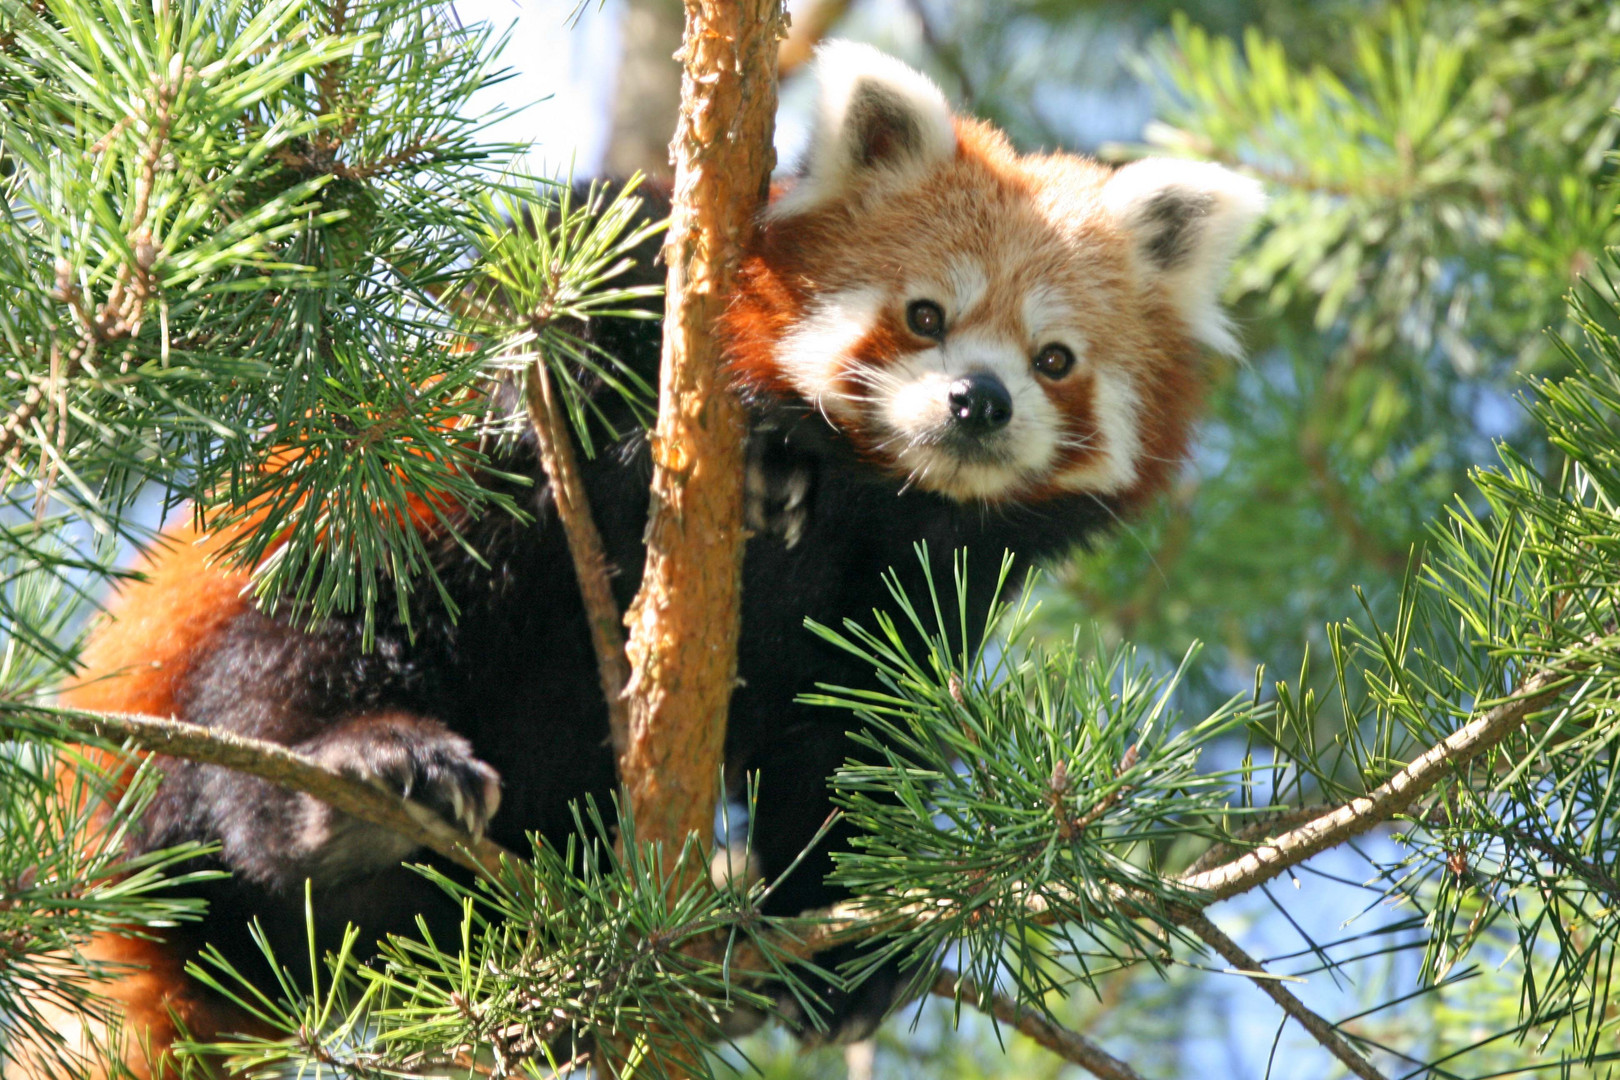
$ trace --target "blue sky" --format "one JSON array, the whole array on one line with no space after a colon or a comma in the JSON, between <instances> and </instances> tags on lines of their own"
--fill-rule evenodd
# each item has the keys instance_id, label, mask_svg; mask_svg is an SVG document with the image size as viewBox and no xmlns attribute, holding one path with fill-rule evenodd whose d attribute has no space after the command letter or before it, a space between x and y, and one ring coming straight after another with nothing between
<instances>
[{"instance_id":1,"label":"blue sky","mask_svg":"<svg viewBox=\"0 0 1620 1080\"><path fill-rule=\"evenodd\" d=\"M534 143L530 168L541 173L566 172L572 160L576 174L589 175L598 167L605 146L608 116L620 42L619 25L622 8L618 0L587 4L572 26L569 19L580 5L574 0L456 0L455 9L465 23L485 22L499 29L511 27L510 38L499 62L512 70L512 77L475 97L472 111L483 114L503 106L523 108L515 115L507 116L490 129L491 139Z\"/></svg>"}]
</instances>

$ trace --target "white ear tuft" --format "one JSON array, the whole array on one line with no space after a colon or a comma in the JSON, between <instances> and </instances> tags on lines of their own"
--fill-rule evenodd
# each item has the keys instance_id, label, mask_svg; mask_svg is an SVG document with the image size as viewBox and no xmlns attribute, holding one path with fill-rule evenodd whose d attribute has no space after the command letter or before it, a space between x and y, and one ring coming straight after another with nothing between
<instances>
[{"instance_id":1,"label":"white ear tuft","mask_svg":"<svg viewBox=\"0 0 1620 1080\"><path fill-rule=\"evenodd\" d=\"M1215 164L1151 157L1121 167L1104 186L1102 197L1106 209L1132 236L1142 280L1158 283L1194 337L1222 353L1236 356L1241 350L1218 300L1227 269L1248 228L1264 208L1265 198L1260 183Z\"/></svg>"},{"instance_id":2,"label":"white ear tuft","mask_svg":"<svg viewBox=\"0 0 1620 1080\"><path fill-rule=\"evenodd\" d=\"M832 40L819 48L811 71L818 91L810 141L797 183L767 211L774 219L800 213L854 190L869 180L909 179L956 154L956 140L950 108L939 88L927 76L866 44Z\"/></svg>"}]
</instances>

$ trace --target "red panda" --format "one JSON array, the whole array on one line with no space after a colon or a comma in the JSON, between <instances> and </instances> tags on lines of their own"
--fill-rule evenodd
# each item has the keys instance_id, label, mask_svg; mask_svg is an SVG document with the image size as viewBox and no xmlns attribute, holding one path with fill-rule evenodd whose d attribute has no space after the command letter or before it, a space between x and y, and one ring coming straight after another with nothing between
<instances>
[{"instance_id":1,"label":"red panda","mask_svg":"<svg viewBox=\"0 0 1620 1080\"><path fill-rule=\"evenodd\" d=\"M1162 490L1185 455L1200 397L1199 351L1237 348L1217 299L1226 267L1263 201L1257 184L1215 165L1152 159L1113 169L1068 153L1020 156L993 127L956 115L926 77L864 45L826 45L815 63L819 105L803 167L764 210L721 327L735 383L750 407L749 517L739 669L726 743L727 776L758 775L755 856L767 877L783 874L828 816L827 775L852 754L847 717L794 700L817 683L870 686L873 674L803 630L806 618L833 625L889 603L880 574L889 567L913 590L922 579L913 545L925 540L937 580L948 580L953 551L968 548L984 572L1008 549L1022 566L1069 550ZM89 652L89 678L66 696L76 706L173 715L282 742L354 774L387 782L516 848L531 831L557 841L571 828L570 802L592 793L602 806L615 780L589 638L566 548L532 446L520 446L502 470L533 475L531 526L490 518L469 526L483 564L445 543L439 570L462 615L453 624L430 597L413 613L414 636L379 612L375 650L364 650L358 617L336 616L311 632L243 600L244 578L208 564L213 542L181 534L114 603ZM100 939L91 952L152 965L148 975L106 987L126 1008L126 1045L148 1044L151 1059L131 1062L138 1076L162 1075L173 1013L201 1036L252 1026L177 973L204 938L248 973L261 964L243 929L252 916L288 954L303 947L303 881L311 880L322 935L354 921L370 935L411 931L419 914L443 941L460 914L434 887L399 864L413 853L393 835L335 813L319 802L216 767L166 760L164 780L139 832L143 846L209 839L231 878L207 885L208 919L161 942ZM583 466L622 605L638 586L648 470L644 438L634 434ZM769 911L798 912L843 898L825 878L844 835L837 830L770 895ZM898 981L881 973L852 994L831 996L832 1036L864 1036L892 1003ZM658 364L657 324L616 321L586 328L598 343L647 373ZM989 611L993 572L969 576L972 612Z\"/></svg>"}]
</instances>

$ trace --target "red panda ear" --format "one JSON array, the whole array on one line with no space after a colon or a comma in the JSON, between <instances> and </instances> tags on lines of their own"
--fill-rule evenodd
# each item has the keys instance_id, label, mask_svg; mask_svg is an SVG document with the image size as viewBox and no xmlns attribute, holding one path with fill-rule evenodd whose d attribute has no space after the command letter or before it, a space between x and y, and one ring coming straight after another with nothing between
<instances>
[{"instance_id":1,"label":"red panda ear","mask_svg":"<svg viewBox=\"0 0 1620 1080\"><path fill-rule=\"evenodd\" d=\"M874 184L881 190L913 179L956 154L956 138L949 106L936 84L903 63L864 44L834 40L818 48L812 72L818 95L810 142L801 166L801 175L789 191L771 206L769 216L779 218L801 213Z\"/></svg>"},{"instance_id":2,"label":"red panda ear","mask_svg":"<svg viewBox=\"0 0 1620 1080\"><path fill-rule=\"evenodd\" d=\"M1102 200L1108 211L1132 238L1138 271L1143 284L1159 288L1182 317L1190 335L1220 352L1236 356L1241 350L1218 300L1227 269L1247 231L1264 206L1265 198L1258 182L1211 163L1149 158L1121 167L1103 187Z\"/></svg>"}]
</instances>

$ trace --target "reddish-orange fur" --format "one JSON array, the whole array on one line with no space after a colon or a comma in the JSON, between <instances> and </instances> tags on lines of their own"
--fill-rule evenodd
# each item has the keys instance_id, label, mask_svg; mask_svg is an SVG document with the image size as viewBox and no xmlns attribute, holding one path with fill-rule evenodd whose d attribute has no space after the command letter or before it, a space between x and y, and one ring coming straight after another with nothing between
<instances>
[{"instance_id":1,"label":"reddish-orange fur","mask_svg":"<svg viewBox=\"0 0 1620 1080\"><path fill-rule=\"evenodd\" d=\"M928 346L905 326L907 276L920 267L940 267L962 254L990 268L984 296L951 329L1015 339L1024 334L1022 307L1031 284L1049 285L1074 303L1073 321L1097 367L1129 372L1141 398L1135 427L1140 442L1130 486L1106 492L1111 507L1126 511L1166 487L1185 451L1202 390L1197 343L1163 288L1143 287L1134 270L1131 238L1103 207L1102 191L1113 170L1067 155L1019 157L1000 133L978 121L956 118L954 156L904 190L851 191L783 220L766 220L752 239L737 294L721 321L730 363L740 384L763 395L791 399L801 394L778 361L778 346L805 318L815 298L853 288L880 290L891 300L847 353L848 369L833 376L840 393L854 400L864 391L856 368L880 369ZM176 710L175 690L201 647L245 607L245 576L209 565L222 540L177 533L175 547L151 560L147 583L129 588L112 607L116 618L99 631L88 660L97 677L70 690L67 701L85 709L168 714ZM93 944L97 957L152 964L149 973L124 979L113 988L132 1026L163 1048L175 1035L170 1008L200 1037L253 1028L246 1018L209 1002L180 976L174 950L139 941L103 939ZM1064 428L1055 457L1040 475L981 498L1027 507L1078 497L1063 474L1093 465L1103 434L1095 370L1081 368L1065 379L1042 385ZM874 467L894 471L882 447L883 433L839 428ZM412 523L428 528L441 506L412 507ZM140 1065L137 1076L159 1076L165 1071Z\"/></svg>"},{"instance_id":2,"label":"reddish-orange fur","mask_svg":"<svg viewBox=\"0 0 1620 1080\"><path fill-rule=\"evenodd\" d=\"M92 711L122 711L167 716L175 712L174 693L198 649L251 602L245 594L247 574L225 570L211 562L219 553L225 537L200 533L189 525L167 533L168 545L152 554L141 568L146 580L123 587L108 607L108 617L95 635L85 655L87 676L63 694L66 704Z\"/></svg>"},{"instance_id":3,"label":"reddish-orange fur","mask_svg":"<svg viewBox=\"0 0 1620 1080\"><path fill-rule=\"evenodd\" d=\"M793 392L776 359L776 347L786 331L804 317L809 296L840 288L872 287L898 294L917 267L939 266L964 251L998 268L981 303L952 328L954 334L985 330L1018 336L1022 296L1030 282L1052 283L1065 295L1086 298L1078 314L1095 360L1133 370L1144 393L1139 427L1142 446L1135 483L1114 495L1120 508L1136 507L1166 487L1185 451L1202 395L1198 345L1183 328L1167 296L1141 296L1131 272L1129 238L1106 217L1099 195L1113 170L1073 155L1019 156L1000 132L974 119L956 118L956 159L904 192L877 204L854 197L816 208L785 223L766 222L743 271L743 288L724 318L733 365L743 382L780 395ZM1007 491L1002 497L1028 506L1073 492L1056 481L1066 470L1087 464L1097 443L1091 378L1083 371L1047 389L1066 421L1067 444L1039 486ZM851 367L873 368L927 346L902 326L898 298L850 353ZM881 465L880 433L845 430L869 460ZM918 230L919 205L933 228ZM841 386L854 396L859 386Z\"/></svg>"},{"instance_id":4,"label":"reddish-orange fur","mask_svg":"<svg viewBox=\"0 0 1620 1080\"><path fill-rule=\"evenodd\" d=\"M88 711L136 713L166 717L178 712L175 693L192 661L218 631L248 605L246 574L229 572L211 562L224 543L224 536L202 534L188 525L167 532L168 545L152 553L140 567L146 579L124 586L109 604L108 612L86 651L84 677L63 691L63 704ZM203 989L183 973L183 951L168 940L186 932L180 929L165 929L163 938L102 935L85 944L79 952L93 963L121 966L122 974L95 987L122 1013L120 1048L132 1076L150 1080L172 1074L163 1057L183 1029L195 1038L210 1038L233 1032L269 1034L262 1024ZM72 1039L83 1035L87 1021L75 1011L46 1005L43 1010L70 1041L68 1050L86 1052L87 1046ZM6 1076L53 1076L48 1059L34 1055L7 1066ZM92 1023L91 1038L103 1044L110 1035ZM111 766L111 758L94 751L84 751L96 763ZM88 1080L101 1080L105 1073L89 1067ZM64 775L64 791L81 790Z\"/></svg>"}]
</instances>

